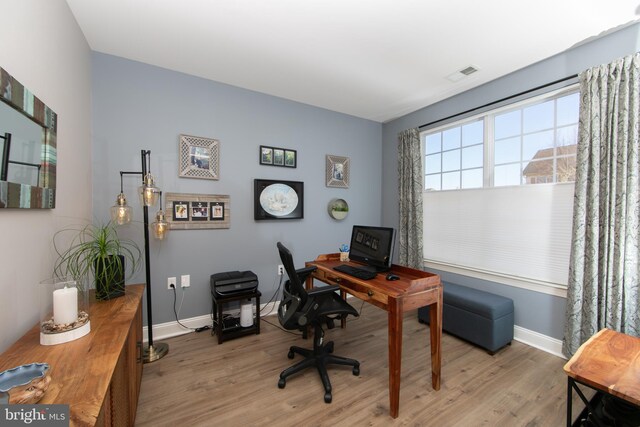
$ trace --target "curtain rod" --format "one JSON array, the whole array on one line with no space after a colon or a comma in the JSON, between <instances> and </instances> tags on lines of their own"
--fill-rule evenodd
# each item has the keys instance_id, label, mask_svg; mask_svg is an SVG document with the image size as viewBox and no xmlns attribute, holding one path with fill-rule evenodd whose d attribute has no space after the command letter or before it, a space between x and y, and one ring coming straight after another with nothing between
<instances>
[{"instance_id":1,"label":"curtain rod","mask_svg":"<svg viewBox=\"0 0 640 427\"><path fill-rule=\"evenodd\" d=\"M547 87L573 79L577 78L579 74L575 74L570 76L559 79L552 82L548 83L526 90L522 92L499 99L477 107L436 120L419 126L418 129L433 125L441 122L467 114L475 111L481 109L515 98L519 97L538 90L543 89Z\"/></svg>"}]
</instances>

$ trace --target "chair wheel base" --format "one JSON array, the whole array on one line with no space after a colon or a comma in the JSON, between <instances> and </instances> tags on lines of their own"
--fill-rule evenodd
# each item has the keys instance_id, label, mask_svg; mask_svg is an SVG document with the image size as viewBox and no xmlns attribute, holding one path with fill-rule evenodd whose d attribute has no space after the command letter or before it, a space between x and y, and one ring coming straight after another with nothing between
<instances>
[{"instance_id":1,"label":"chair wheel base","mask_svg":"<svg viewBox=\"0 0 640 427\"><path fill-rule=\"evenodd\" d=\"M334 351L334 345L333 340L326 345L326 349L328 353L333 353Z\"/></svg>"},{"instance_id":2,"label":"chair wheel base","mask_svg":"<svg viewBox=\"0 0 640 427\"><path fill-rule=\"evenodd\" d=\"M280 378L278 382L278 388L282 389L285 388L286 384L286 380L284 378Z\"/></svg>"},{"instance_id":3,"label":"chair wheel base","mask_svg":"<svg viewBox=\"0 0 640 427\"><path fill-rule=\"evenodd\" d=\"M324 402L328 404L331 403L332 399L332 394L330 393L325 393L324 398Z\"/></svg>"},{"instance_id":4,"label":"chair wheel base","mask_svg":"<svg viewBox=\"0 0 640 427\"><path fill-rule=\"evenodd\" d=\"M293 359L294 357L294 352L291 350L290 349L287 356L289 359Z\"/></svg>"},{"instance_id":5,"label":"chair wheel base","mask_svg":"<svg viewBox=\"0 0 640 427\"><path fill-rule=\"evenodd\" d=\"M359 367L353 367L352 372L354 376L359 376L360 372L360 371Z\"/></svg>"}]
</instances>

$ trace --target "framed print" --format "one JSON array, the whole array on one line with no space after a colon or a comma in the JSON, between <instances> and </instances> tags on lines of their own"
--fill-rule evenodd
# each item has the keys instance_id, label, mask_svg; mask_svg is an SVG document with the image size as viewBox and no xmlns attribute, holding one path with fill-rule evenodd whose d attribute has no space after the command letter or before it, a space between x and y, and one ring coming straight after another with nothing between
<instances>
[{"instance_id":1,"label":"framed print","mask_svg":"<svg viewBox=\"0 0 640 427\"><path fill-rule=\"evenodd\" d=\"M267 165L273 165L273 148L271 147L264 146L260 146L260 164Z\"/></svg>"},{"instance_id":2,"label":"framed print","mask_svg":"<svg viewBox=\"0 0 640 427\"><path fill-rule=\"evenodd\" d=\"M219 180L219 171L220 145L218 140L208 138L185 135L180 135L179 140L179 177Z\"/></svg>"},{"instance_id":3,"label":"framed print","mask_svg":"<svg viewBox=\"0 0 640 427\"><path fill-rule=\"evenodd\" d=\"M303 209L304 201L304 183L297 181L288 181L274 180L254 179L254 220L261 220L302 219L304 213Z\"/></svg>"},{"instance_id":4,"label":"framed print","mask_svg":"<svg viewBox=\"0 0 640 427\"><path fill-rule=\"evenodd\" d=\"M190 207L191 205L191 215L192 221L207 221L209 214L209 202L191 202Z\"/></svg>"},{"instance_id":5,"label":"framed print","mask_svg":"<svg viewBox=\"0 0 640 427\"><path fill-rule=\"evenodd\" d=\"M210 220L213 221L220 221L224 220L224 203L222 202L210 202Z\"/></svg>"},{"instance_id":6,"label":"framed print","mask_svg":"<svg viewBox=\"0 0 640 427\"><path fill-rule=\"evenodd\" d=\"M264 165L286 167L293 168L297 168L297 151L295 150L276 147L264 146L260 145L260 164Z\"/></svg>"},{"instance_id":7,"label":"framed print","mask_svg":"<svg viewBox=\"0 0 640 427\"><path fill-rule=\"evenodd\" d=\"M175 221L189 221L189 201L172 201L172 213L173 211L172 219Z\"/></svg>"},{"instance_id":8,"label":"framed print","mask_svg":"<svg viewBox=\"0 0 640 427\"><path fill-rule=\"evenodd\" d=\"M285 149L284 156L284 165L285 167L289 167L296 168L296 156L297 152L294 150L289 150Z\"/></svg>"},{"instance_id":9,"label":"framed print","mask_svg":"<svg viewBox=\"0 0 640 427\"><path fill-rule=\"evenodd\" d=\"M166 193L166 200L164 208L167 212L171 211L173 215L166 215L171 229L176 229L180 230L189 229L226 229L230 228L230 196L226 195L192 194L178 193Z\"/></svg>"},{"instance_id":10,"label":"framed print","mask_svg":"<svg viewBox=\"0 0 640 427\"><path fill-rule=\"evenodd\" d=\"M273 151L273 165L278 166L284 166L284 149L274 148Z\"/></svg>"},{"instance_id":11,"label":"framed print","mask_svg":"<svg viewBox=\"0 0 640 427\"><path fill-rule=\"evenodd\" d=\"M349 177L350 173L349 168L350 159L348 157L344 157L331 155L326 155L326 187L349 188Z\"/></svg>"}]
</instances>

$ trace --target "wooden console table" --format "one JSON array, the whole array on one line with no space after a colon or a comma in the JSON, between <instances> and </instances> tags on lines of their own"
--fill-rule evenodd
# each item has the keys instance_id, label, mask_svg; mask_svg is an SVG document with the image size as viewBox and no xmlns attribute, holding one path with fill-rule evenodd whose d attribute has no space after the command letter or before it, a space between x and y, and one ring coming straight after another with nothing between
<instances>
[{"instance_id":1,"label":"wooden console table","mask_svg":"<svg viewBox=\"0 0 640 427\"><path fill-rule=\"evenodd\" d=\"M92 329L86 336L70 342L51 346L39 345L40 327L36 325L0 356L0 372L21 365L36 362L41 362L50 364L51 383L39 404L69 404L71 426L134 426L142 374L142 317L141 300L145 285L127 285L125 295L109 301L96 301L92 293L89 297L90 301L88 310Z\"/></svg>"},{"instance_id":2,"label":"wooden console table","mask_svg":"<svg viewBox=\"0 0 640 427\"><path fill-rule=\"evenodd\" d=\"M339 254L319 255L316 260L306 263L306 266L316 266L317 268L307 280L306 288L312 288L314 279L333 285L339 285L342 294L348 293L388 312L388 339L390 416L397 419L399 412L399 400L402 345L403 313L424 306L430 305L430 330L432 385L435 390L439 390L441 381L441 351L443 290L439 276L435 274L402 266L393 265L390 271L398 276L400 280L390 281L385 280L386 272L371 280L363 280L332 269L338 265L346 263L339 260ZM358 267L357 263L349 262L348 264Z\"/></svg>"},{"instance_id":3,"label":"wooden console table","mask_svg":"<svg viewBox=\"0 0 640 427\"><path fill-rule=\"evenodd\" d=\"M608 394L640 407L640 339L605 328L598 332L582 345L570 360L564 365L564 370L568 376L567 395L567 426L572 426L572 390L576 391L586 406L588 411L593 412L591 405L575 383L583 384L600 392Z\"/></svg>"}]
</instances>

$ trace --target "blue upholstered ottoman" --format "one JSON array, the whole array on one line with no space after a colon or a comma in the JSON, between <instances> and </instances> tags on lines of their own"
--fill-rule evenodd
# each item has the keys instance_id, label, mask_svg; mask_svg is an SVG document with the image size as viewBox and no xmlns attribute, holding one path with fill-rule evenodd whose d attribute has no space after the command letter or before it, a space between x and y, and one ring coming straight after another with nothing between
<instances>
[{"instance_id":1,"label":"blue upholstered ottoman","mask_svg":"<svg viewBox=\"0 0 640 427\"><path fill-rule=\"evenodd\" d=\"M514 326L514 308L512 299L443 281L444 302L443 307L443 330L486 349L491 354L510 343L513 338ZM418 308L418 320L423 323L429 323L429 307Z\"/></svg>"}]
</instances>

